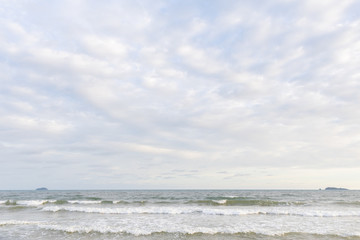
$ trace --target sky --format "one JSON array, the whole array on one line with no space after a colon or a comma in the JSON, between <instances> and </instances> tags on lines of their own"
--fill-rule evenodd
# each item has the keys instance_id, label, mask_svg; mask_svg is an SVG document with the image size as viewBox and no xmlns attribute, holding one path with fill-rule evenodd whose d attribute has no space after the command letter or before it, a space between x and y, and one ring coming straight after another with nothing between
<instances>
[{"instance_id":1,"label":"sky","mask_svg":"<svg viewBox=\"0 0 360 240\"><path fill-rule=\"evenodd\" d=\"M0 189L34 189L38 187L53 189L316 189L330 186L360 189L360 3L355 0L300 0L296 1L286 0L210 0L133 0L57 0L0 0Z\"/></svg>"}]
</instances>

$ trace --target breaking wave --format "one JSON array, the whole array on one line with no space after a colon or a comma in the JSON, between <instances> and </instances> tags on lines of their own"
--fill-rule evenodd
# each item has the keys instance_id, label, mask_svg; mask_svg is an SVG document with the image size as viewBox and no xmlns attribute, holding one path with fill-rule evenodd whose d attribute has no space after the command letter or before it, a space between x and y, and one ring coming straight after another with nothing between
<instances>
[{"instance_id":1,"label":"breaking wave","mask_svg":"<svg viewBox=\"0 0 360 240\"><path fill-rule=\"evenodd\" d=\"M305 232L301 232L277 229L265 229L261 228L257 229L248 226L234 227L218 226L220 227L203 227L195 226L183 228L180 229L179 226L159 225L148 227L144 227L122 226L110 224L105 224L97 222L82 224L65 225L48 222L31 221L9 220L0 221L0 227L4 227L14 225L32 225L37 228L47 231L58 231L66 233L89 234L117 234L140 236L154 236L152 237L167 236L170 238L178 237L183 234L186 239L190 235L204 235L205 238L212 237L218 239L216 236L220 237L226 235L233 235L240 239L271 239L268 237L274 237L274 239L279 239L288 236L292 239L308 239L301 236L313 236L309 239L337 239L357 239L360 237L360 233L354 233L350 234L329 232L321 230L310 230Z\"/></svg>"},{"instance_id":2,"label":"breaking wave","mask_svg":"<svg viewBox=\"0 0 360 240\"><path fill-rule=\"evenodd\" d=\"M212 200L204 200L190 201L186 203L189 204L205 205L216 206L221 205L228 206L280 206L301 205L305 205L304 203L300 202L288 202L280 201L266 200L246 199L216 199Z\"/></svg>"},{"instance_id":3,"label":"breaking wave","mask_svg":"<svg viewBox=\"0 0 360 240\"><path fill-rule=\"evenodd\" d=\"M79 225L69 226L65 226L46 224L41 224L38 226L42 229L52 231L59 231L69 233L92 234L90 233L105 234L117 234L140 236L152 236L157 238L161 236L165 237L166 236L170 239L178 239L179 236L183 235L185 240L190 236L197 236L202 235L208 239L208 237L213 237L216 239L223 238L220 236L232 235L239 239L269 239L269 237L274 237L274 239L280 239L280 237L292 236L292 239L309 239L301 237L309 235L314 237L310 239L318 239L322 237L321 239L347 239L350 237L359 237L360 234L354 234L350 235L346 234L332 234L321 231L298 232L282 230L268 230L260 229L256 230L246 227L242 230L234 228L212 227L192 227L180 230L176 229L168 229L165 227L159 227L158 229L134 228L115 226L90 225L84 226Z\"/></svg>"},{"instance_id":4,"label":"breaking wave","mask_svg":"<svg viewBox=\"0 0 360 240\"><path fill-rule=\"evenodd\" d=\"M266 207L289 206L305 206L310 204L305 202L299 201L278 201L274 200L254 199L240 198L233 196L233 197L199 200L195 200L187 201L182 203L169 201L136 201L114 200L65 200L61 199L43 200L4 200L0 201L0 205L11 206L39 207L46 205L112 205L110 204L122 206L123 205L129 206L130 205L134 206L159 205L181 205L186 206L190 205L195 206L255 206ZM358 207L360 206L360 201L340 201L329 203L334 205L338 205Z\"/></svg>"},{"instance_id":5,"label":"breaking wave","mask_svg":"<svg viewBox=\"0 0 360 240\"><path fill-rule=\"evenodd\" d=\"M12 220L6 220L4 221L0 221L0 226L13 225L36 225L40 223L38 222L32 221L28 221Z\"/></svg>"},{"instance_id":6,"label":"breaking wave","mask_svg":"<svg viewBox=\"0 0 360 240\"><path fill-rule=\"evenodd\" d=\"M299 209L283 209L279 208L267 209L240 209L208 208L200 208L162 207L141 207L119 208L90 207L62 206L49 206L43 208L42 211L55 212L63 211L74 212L92 213L107 214L168 214L172 215L177 214L192 214L215 215L224 215L228 216L245 215L286 215L290 216L313 217L360 217L360 211L351 211L345 212L326 210L313 210L309 209L307 210L303 208Z\"/></svg>"}]
</instances>

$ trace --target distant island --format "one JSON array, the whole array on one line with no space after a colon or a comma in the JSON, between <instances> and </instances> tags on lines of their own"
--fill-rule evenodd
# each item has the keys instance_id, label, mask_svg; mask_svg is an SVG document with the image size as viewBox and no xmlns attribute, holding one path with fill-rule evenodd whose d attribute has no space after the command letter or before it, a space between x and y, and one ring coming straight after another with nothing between
<instances>
[{"instance_id":1,"label":"distant island","mask_svg":"<svg viewBox=\"0 0 360 240\"><path fill-rule=\"evenodd\" d=\"M327 190L348 190L350 189L342 188L332 187L328 187L324 189Z\"/></svg>"},{"instance_id":2,"label":"distant island","mask_svg":"<svg viewBox=\"0 0 360 240\"><path fill-rule=\"evenodd\" d=\"M36 191L47 191L48 189L44 187L40 187L42 188L37 188Z\"/></svg>"}]
</instances>

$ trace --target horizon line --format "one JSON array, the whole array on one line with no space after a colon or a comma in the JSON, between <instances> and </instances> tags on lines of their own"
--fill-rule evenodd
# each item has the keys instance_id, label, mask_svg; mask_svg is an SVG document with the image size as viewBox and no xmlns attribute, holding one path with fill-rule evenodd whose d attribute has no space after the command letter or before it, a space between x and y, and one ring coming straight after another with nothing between
<instances>
[{"instance_id":1,"label":"horizon line","mask_svg":"<svg viewBox=\"0 0 360 240\"><path fill-rule=\"evenodd\" d=\"M306 190L311 191L309 190L316 191L325 191L327 187L325 188L240 188L236 189L232 188L226 189L228 188L172 188L130 188L108 189L55 189L37 190L37 188L33 189L0 189L0 191L36 191L40 192L53 191L213 191L257 191L255 190L262 191L269 191L273 190L275 191L284 190L282 191L288 190L292 190L297 191ZM360 190L360 189L350 189L344 188L348 191L353 190ZM342 187L337 187L340 192Z\"/></svg>"}]
</instances>

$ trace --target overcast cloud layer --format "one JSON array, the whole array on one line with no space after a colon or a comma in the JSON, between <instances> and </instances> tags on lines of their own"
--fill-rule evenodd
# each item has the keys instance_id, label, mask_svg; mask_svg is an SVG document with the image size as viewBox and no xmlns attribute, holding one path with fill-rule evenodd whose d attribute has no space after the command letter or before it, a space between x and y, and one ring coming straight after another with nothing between
<instances>
[{"instance_id":1,"label":"overcast cloud layer","mask_svg":"<svg viewBox=\"0 0 360 240\"><path fill-rule=\"evenodd\" d=\"M331 1L252 1L75 1L0 1L0 189L32 189L43 186L53 189L183 188L316 188L330 186L360 188L360 2L355 0Z\"/></svg>"}]
</instances>

